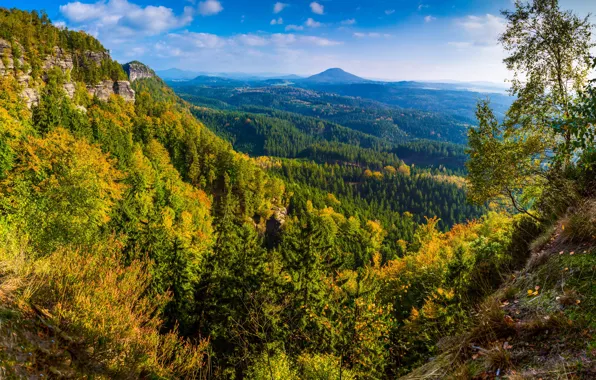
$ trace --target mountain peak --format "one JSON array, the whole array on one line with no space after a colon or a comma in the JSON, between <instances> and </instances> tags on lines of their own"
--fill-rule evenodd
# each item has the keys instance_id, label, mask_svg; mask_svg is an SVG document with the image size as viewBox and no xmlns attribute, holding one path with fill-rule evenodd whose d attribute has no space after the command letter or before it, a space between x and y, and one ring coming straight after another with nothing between
<instances>
[{"instance_id":1,"label":"mountain peak","mask_svg":"<svg viewBox=\"0 0 596 380\"><path fill-rule=\"evenodd\" d=\"M321 73L312 76L306 79L306 81L316 83L324 84L355 83L359 83L368 82L367 80L347 72L340 68L330 68Z\"/></svg>"}]
</instances>

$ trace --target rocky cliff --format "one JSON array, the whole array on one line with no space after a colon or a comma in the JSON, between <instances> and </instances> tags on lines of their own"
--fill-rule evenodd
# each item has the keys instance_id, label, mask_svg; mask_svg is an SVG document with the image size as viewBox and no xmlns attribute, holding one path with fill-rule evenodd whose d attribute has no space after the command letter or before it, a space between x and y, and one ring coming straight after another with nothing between
<instances>
[{"instance_id":1,"label":"rocky cliff","mask_svg":"<svg viewBox=\"0 0 596 380\"><path fill-rule=\"evenodd\" d=\"M119 95L127 101L131 102L135 102L135 91L130 87L130 82L126 81L114 81L106 80L96 85L91 85L87 86L88 92L93 96L95 96L101 100L106 101L109 99L110 95L114 94Z\"/></svg>"},{"instance_id":2,"label":"rocky cliff","mask_svg":"<svg viewBox=\"0 0 596 380\"><path fill-rule=\"evenodd\" d=\"M22 95L29 108L39 103L39 88L41 81L31 78L31 69L23 57L15 57L13 53L14 49L10 42L0 39L0 76L15 75L18 81L23 87ZM135 93L128 81L118 81L104 80L97 84L88 84L87 89L91 96L96 96L102 100L106 101L113 94L122 96L126 101L135 102ZM47 56L43 59L42 69L44 73L54 68L58 68L65 74L70 73L74 67L74 60L72 54L59 47L54 47L51 54ZM111 60L110 55L106 52L90 51L86 51L82 53L87 61L99 67L106 60ZM68 96L73 98L75 90L75 84L72 82L66 82L63 87ZM22 47L16 42L17 47L16 51L23 51ZM47 76L43 73L40 80L47 80Z\"/></svg>"},{"instance_id":3,"label":"rocky cliff","mask_svg":"<svg viewBox=\"0 0 596 380\"><path fill-rule=\"evenodd\" d=\"M138 79L157 77L156 76L155 72L147 66L140 62L136 61L131 62L127 63L122 66L124 70L127 74L131 83Z\"/></svg>"}]
</instances>

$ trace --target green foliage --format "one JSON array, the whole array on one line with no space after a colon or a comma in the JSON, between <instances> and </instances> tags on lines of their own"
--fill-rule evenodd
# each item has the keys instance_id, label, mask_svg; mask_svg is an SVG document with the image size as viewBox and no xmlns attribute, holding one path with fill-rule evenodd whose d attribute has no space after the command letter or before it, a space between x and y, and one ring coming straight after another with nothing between
<instances>
[{"instance_id":1,"label":"green foliage","mask_svg":"<svg viewBox=\"0 0 596 380\"><path fill-rule=\"evenodd\" d=\"M286 88L271 97L233 94L236 111L218 112L186 104L157 77L135 80L136 101L133 105L114 95L107 102L89 98L85 87L104 79L119 79L123 71L107 58L94 63L106 50L87 34L55 29L43 14L1 10L0 35L13 43L13 54L22 54L33 68L57 46L74 55L75 71L48 70L38 106L28 111L19 97L21 89L13 77L0 79L4 90L0 95L0 231L12 230L32 245L0 257L0 290L7 289L13 276L35 280L31 293L24 285L22 301L39 303L53 315L52 322L67 327L94 349L95 360L112 371L113 377L128 375L171 378L214 377L269 379L376 379L397 377L437 352L437 339L465 329L477 302L500 284L508 268L518 267L527 256L527 238L537 227L503 213L491 212L465 203L465 181L443 166L422 169L401 158L437 160L461 174L462 146L437 142L403 140L405 132L427 137L440 121L423 112L400 110L351 98L325 96L319 103L291 108ZM478 109L480 125L470 132L470 173L472 197L480 203L496 196L508 196L528 207L540 193L544 145L529 129L520 133L500 124L485 102ZM75 97L68 99L63 84L76 80ZM458 140L459 126L438 140ZM251 156L276 155L285 159ZM177 335L193 339L192 345ZM281 110L266 108L278 103ZM212 370L205 368L209 356Z\"/></svg>"},{"instance_id":2,"label":"green foliage","mask_svg":"<svg viewBox=\"0 0 596 380\"><path fill-rule=\"evenodd\" d=\"M591 39L593 26L587 17L582 19L570 11L561 11L557 0L534 0L527 3L517 0L515 11L504 11L503 14L508 22L507 29L500 39L505 49L512 54L504 60L508 68L514 72L515 77L512 83L511 94L518 96L508 113L507 125L519 125L527 131L531 129L540 133L552 128L554 118L568 119L574 94L582 90L585 84L590 67L590 49L595 46ZM568 151L571 143L571 131L567 129L554 128L564 140L564 151Z\"/></svg>"},{"instance_id":3,"label":"green foliage","mask_svg":"<svg viewBox=\"0 0 596 380\"><path fill-rule=\"evenodd\" d=\"M109 59L106 50L97 39L82 31L73 31L57 28L51 24L49 17L44 12L28 11L0 8L0 38L11 42L13 58L23 58L25 63L24 67L19 67L17 59L13 59L16 72L21 71L25 72L30 68L33 79L37 79L41 77L45 59L55 53L55 48L60 48L64 52L72 55L74 66L71 78L76 81L82 81L93 84L105 79L118 80L127 80L126 75L118 63ZM89 59L89 53L97 53L101 58L100 64Z\"/></svg>"},{"instance_id":4,"label":"green foliage","mask_svg":"<svg viewBox=\"0 0 596 380\"><path fill-rule=\"evenodd\" d=\"M314 163L292 160L282 160L281 168L271 168L272 172L277 173L290 184L295 184L291 188L294 193L289 209L304 208L306 200L311 200L318 207L329 205L348 215L359 216L373 220L379 220L392 236L392 242L400 239L411 240L413 226L407 227L407 219L400 215L406 212L414 215L414 220L419 223L424 221L424 216L437 216L441 218L440 227L444 229L481 215L481 209L467 203L465 193L455 184L438 181L434 175L418 174L408 176L404 166L405 173L394 173L390 170L384 169L375 176L366 176L367 172L362 167L334 164L318 165ZM339 206L330 204L326 198L328 193L335 194L340 202Z\"/></svg>"},{"instance_id":5,"label":"green foliage","mask_svg":"<svg viewBox=\"0 0 596 380\"><path fill-rule=\"evenodd\" d=\"M570 139L569 143L564 143L558 145L557 154L554 161L563 162L567 156L576 159L581 156L583 161L581 166L587 168L594 165L595 160L591 157L595 154L596 140L596 130L595 126L596 116L596 95L595 80L590 80L586 86L579 93L577 98L570 108L570 117L566 118L554 123L554 127L558 134L568 133ZM596 59L591 64L592 69L596 68Z\"/></svg>"},{"instance_id":6,"label":"green foliage","mask_svg":"<svg viewBox=\"0 0 596 380\"><path fill-rule=\"evenodd\" d=\"M30 236L35 246L43 252L49 252L65 244L87 244L97 241L103 228L110 219L115 203L121 199L123 188L120 182L124 175L113 167L113 162L96 146L75 138L63 129L57 129L43 138L37 138L32 136L21 142L10 178L2 183L2 192L7 197L3 203L5 212L14 213L14 221L21 226Z\"/></svg>"},{"instance_id":7,"label":"green foliage","mask_svg":"<svg viewBox=\"0 0 596 380\"><path fill-rule=\"evenodd\" d=\"M246 378L253 380L267 379L274 380L294 380L299 379L295 370L292 365L293 364L285 353L280 351L270 353L265 351L249 368L247 372Z\"/></svg>"},{"instance_id":8,"label":"green foliage","mask_svg":"<svg viewBox=\"0 0 596 380\"><path fill-rule=\"evenodd\" d=\"M488 101L478 103L477 115L479 122L478 128L471 128L469 132L469 147L468 152L470 158L467 164L470 187L469 196L474 203L482 204L489 200L500 198L510 201L516 210L535 217L527 211L527 205L540 191L541 187L544 183L542 165L546 148L543 136L532 133L525 134L513 133L499 124L491 110Z\"/></svg>"},{"instance_id":9,"label":"green foliage","mask_svg":"<svg viewBox=\"0 0 596 380\"><path fill-rule=\"evenodd\" d=\"M358 378L353 371L341 367L341 361L339 358L332 355L319 354L311 355L305 353L298 357L297 361L301 378L305 380L328 380L339 379L354 380Z\"/></svg>"},{"instance_id":10,"label":"green foliage","mask_svg":"<svg viewBox=\"0 0 596 380\"><path fill-rule=\"evenodd\" d=\"M9 225L0 222L0 253L3 307L21 309L18 320L23 326L11 329L11 339L15 342L22 333L29 341L21 342L22 356L34 352L38 360L48 353L46 358L54 368L59 368L63 349L77 354L67 354L69 374L76 370L78 375L120 377L139 376L143 373L155 376L175 377L195 376L203 371L208 353L205 341L193 347L173 333L160 334L161 321L157 312L168 299L167 295L156 297L149 296L147 291L150 278L147 268L150 263L145 260L134 261L125 266L122 262L119 242L108 238L81 251L65 245L53 253L41 258L27 242L26 238ZM29 317L31 306L37 311L37 315ZM35 367L35 373L46 372L43 368ZM14 350L9 350L8 355L14 354ZM19 331L25 327L30 331Z\"/></svg>"}]
</instances>

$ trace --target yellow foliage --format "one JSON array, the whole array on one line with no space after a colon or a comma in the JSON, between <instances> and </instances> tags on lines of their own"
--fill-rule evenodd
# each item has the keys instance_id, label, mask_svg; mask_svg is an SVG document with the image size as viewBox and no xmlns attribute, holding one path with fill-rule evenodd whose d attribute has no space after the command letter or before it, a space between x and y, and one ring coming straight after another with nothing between
<instances>
[{"instance_id":1,"label":"yellow foliage","mask_svg":"<svg viewBox=\"0 0 596 380\"><path fill-rule=\"evenodd\" d=\"M396 171L395 167L391 166L387 165L389 166L385 166L384 169L386 171L390 174L395 174L397 173L397 169Z\"/></svg>"},{"instance_id":2,"label":"yellow foliage","mask_svg":"<svg viewBox=\"0 0 596 380\"><path fill-rule=\"evenodd\" d=\"M411 170L409 166L405 164L402 164L398 167L397 171L402 174L408 176L410 176L411 172Z\"/></svg>"},{"instance_id":3,"label":"yellow foliage","mask_svg":"<svg viewBox=\"0 0 596 380\"><path fill-rule=\"evenodd\" d=\"M201 341L195 346L178 338L174 332L163 335L159 332L161 325L158 311L168 300L169 296L149 296L147 291L150 278L148 271L149 262L142 260L133 261L129 266L122 265L121 243L116 240L109 240L101 244L79 251L66 248L58 250L48 256L36 259L24 239L13 232L2 230L0 234L0 290L10 281L13 285L10 307L29 304L43 310L48 323L57 326L78 341L76 349L84 349L90 353L89 361L117 377L139 377L143 371L164 377L193 377L204 371L208 353L208 341Z\"/></svg>"},{"instance_id":4,"label":"yellow foliage","mask_svg":"<svg viewBox=\"0 0 596 380\"><path fill-rule=\"evenodd\" d=\"M9 194L14 210L13 219L25 227L39 247L53 248L60 244L87 243L96 239L97 230L110 220L112 209L122 195L124 187L121 183L124 175L115 168L115 162L102 152L100 148L81 139L77 139L64 129L58 128L44 138L30 137L19 144L16 162L10 179L0 184L0 193Z\"/></svg>"}]
</instances>

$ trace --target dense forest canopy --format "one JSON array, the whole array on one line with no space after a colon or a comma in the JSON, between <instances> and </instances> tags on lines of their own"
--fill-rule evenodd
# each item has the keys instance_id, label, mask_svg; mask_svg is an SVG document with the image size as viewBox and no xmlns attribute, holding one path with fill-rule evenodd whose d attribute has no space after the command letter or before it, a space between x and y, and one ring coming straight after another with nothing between
<instances>
[{"instance_id":1,"label":"dense forest canopy","mask_svg":"<svg viewBox=\"0 0 596 380\"><path fill-rule=\"evenodd\" d=\"M88 91L96 82L130 79L93 36L54 27L44 13L0 9L0 38L8 42L0 87L0 342L15 342L0 349L1 373L15 377L32 375L109 378L338 379L386 379L406 375L419 366L444 363L453 372L489 377L525 358L511 356L505 343L520 335L577 330L583 336L593 335L593 286L576 285L588 294L581 303L576 289L555 290L551 279L593 270L595 197L594 83L587 81L579 61L588 59L591 24L559 9L556 1L534 0L528 8L517 2L515 11L505 14L509 23L502 40L511 55L507 62L515 72L533 80L513 86L517 99L503 121L485 101L477 105L478 126L468 126L469 148L464 152L461 121L447 120L453 128L434 139L429 132L446 121L424 111L399 110L371 101L342 98L323 107L291 107L286 94L262 102L237 100L190 91L181 98L147 67L148 76L133 81L134 100L113 94L103 101ZM519 273L534 249L541 250L557 238L578 245L586 254L538 284L517 285L494 301L490 294ZM504 313L513 296L521 292L520 304L565 297L570 303L549 309L525 326ZM549 44L573 53L553 62L551 71L535 73L531 61ZM537 47L526 32L537 25L548 28L550 39ZM565 92L553 78L574 79L577 91ZM72 69L46 63L57 57L74 59ZM28 104L22 95L35 90L40 96L37 104ZM541 299L541 286L554 288ZM25 74L36 78L29 82L18 81ZM90 59L101 52L100 65ZM352 116L366 107L362 119ZM574 371L588 374L579 363ZM467 175L462 165L468 154Z\"/></svg>"}]
</instances>

